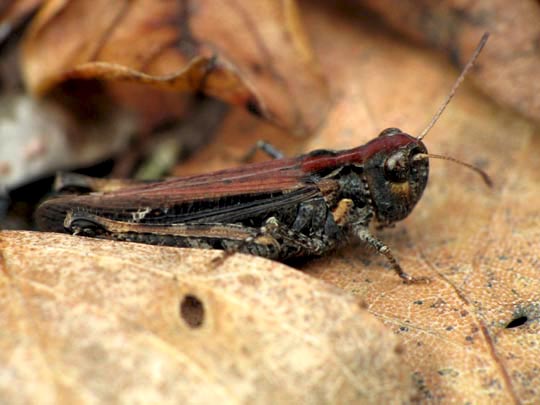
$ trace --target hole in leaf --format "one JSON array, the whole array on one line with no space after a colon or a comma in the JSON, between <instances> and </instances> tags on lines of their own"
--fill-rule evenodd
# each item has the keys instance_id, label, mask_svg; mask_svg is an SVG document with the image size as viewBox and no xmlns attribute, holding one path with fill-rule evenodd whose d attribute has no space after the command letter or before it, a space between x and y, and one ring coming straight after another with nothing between
<instances>
[{"instance_id":1,"label":"hole in leaf","mask_svg":"<svg viewBox=\"0 0 540 405\"><path fill-rule=\"evenodd\" d=\"M508 323L506 327L507 329L521 326L527 322L528 320L527 316L520 316L515 318Z\"/></svg>"},{"instance_id":2,"label":"hole in leaf","mask_svg":"<svg viewBox=\"0 0 540 405\"><path fill-rule=\"evenodd\" d=\"M202 301L194 295L186 295L183 299L180 305L180 314L182 319L192 328L197 328L202 326L204 319L204 307Z\"/></svg>"}]
</instances>

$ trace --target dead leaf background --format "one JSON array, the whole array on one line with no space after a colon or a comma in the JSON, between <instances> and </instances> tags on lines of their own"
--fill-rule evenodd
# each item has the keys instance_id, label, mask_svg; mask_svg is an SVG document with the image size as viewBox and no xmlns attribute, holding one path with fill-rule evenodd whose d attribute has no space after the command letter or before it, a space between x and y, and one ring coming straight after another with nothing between
<instances>
[{"instance_id":1,"label":"dead leaf background","mask_svg":"<svg viewBox=\"0 0 540 405\"><path fill-rule=\"evenodd\" d=\"M44 0L5 0L0 5L0 42L7 37L9 32L17 27L21 20L25 18L37 8Z\"/></svg>"},{"instance_id":2,"label":"dead leaf background","mask_svg":"<svg viewBox=\"0 0 540 405\"><path fill-rule=\"evenodd\" d=\"M487 191L475 174L448 163L432 160L430 182L423 198L411 216L393 229L383 231L378 235L387 242L409 274L430 276L433 281L429 286L404 286L387 267L384 260L355 244L331 256L307 262L300 268L309 275L332 284L351 294L388 328L386 332L401 342L404 358L411 372L407 381L414 383L420 400L428 402L454 401L458 402L533 403L538 400L539 338L539 204L540 167L538 129L524 119L497 105L466 82L426 141L429 150L479 164L495 179L495 188ZM176 169L177 175L239 164L238 158L257 138L269 139L290 153L322 147L341 148L356 146L369 140L385 127L397 126L412 134L420 133L458 75L441 56L384 31L379 24L356 8L340 10L322 3L301 2L302 19L331 90L332 105L320 128L309 138L292 140L286 133L239 110L231 111L215 141L184 165ZM42 255L42 245L16 240L29 235L1 233L5 272L15 279L23 268L31 281L45 276L34 256ZM154 248L65 238L75 244L68 252L77 252L86 245L80 260L91 274L107 274L109 264L95 265L103 260L86 243L95 243L117 251L121 259L133 249L145 249L152 261L159 261L164 251ZM490 61L492 71L502 67L512 72L512 61L517 60L519 81L532 81L535 76L530 69L521 69L523 59L510 55L505 63ZM248 257L235 257L235 266L248 266L257 274L268 262ZM479 36L477 30L465 30L468 45L461 47L460 60L466 57ZM492 44L499 41L496 29L479 64L483 75ZM121 286L130 292L139 273L122 280ZM298 303L282 307L294 314L303 309L301 297ZM62 254L52 251L50 256L58 269ZM412 399L405 383L402 390L400 398ZM152 319L153 307L137 312ZM520 327L507 328L512 320L525 321ZM239 333L251 330L246 322L238 327ZM177 325L178 319L169 319L164 328ZM193 258L204 257L208 252L193 252ZM213 286L204 292L219 294L219 289ZM37 308L48 303L36 296ZM54 272L49 273L61 280L66 275ZM273 324L264 331L271 334L277 327ZM523 105L534 106L522 95ZM6 284L7 291L14 291L12 284ZM48 235L44 242L54 246ZM257 309L253 306L250 310L257 317ZM330 346L339 347L335 341L330 340Z\"/></svg>"},{"instance_id":3,"label":"dead leaf background","mask_svg":"<svg viewBox=\"0 0 540 405\"><path fill-rule=\"evenodd\" d=\"M528 79L537 75L540 61L540 50L538 44L540 32L540 8L537 1L531 0L521 1L508 8L508 2L499 0L493 1L430 1L426 2L390 0L362 0L358 2L376 12L393 28L413 39L444 49L452 60L463 63L476 45L476 38L486 31L492 34L490 45L483 54L475 80L476 84L497 101L538 122L540 121L540 83Z\"/></svg>"},{"instance_id":4,"label":"dead leaf background","mask_svg":"<svg viewBox=\"0 0 540 405\"><path fill-rule=\"evenodd\" d=\"M129 244L113 244L107 241L81 240L55 233L47 240L37 233L3 232L0 244L4 262L1 290L1 329L12 331L0 338L1 352L0 395L3 403L65 403L116 402L165 403L332 403L408 401L415 392L397 340L375 319L360 308L355 300L341 290L280 264L256 258L233 257L217 268L212 260L220 253ZM202 308L189 319L185 299L195 300Z\"/></svg>"},{"instance_id":5,"label":"dead leaf background","mask_svg":"<svg viewBox=\"0 0 540 405\"><path fill-rule=\"evenodd\" d=\"M196 2L154 1L143 0L138 2L123 1L73 2L49 1L37 16L25 38L23 64L26 82L31 91L38 94L45 93L60 82L75 78L93 78L109 80L122 80L151 85L177 91L198 91L247 108L277 124L297 133L310 132L317 127L327 108L327 90L323 78L317 68L299 21L295 3L264 0L253 2L242 2L231 0L224 2L200 1ZM310 97L311 103L303 103L303 97ZM297 76L290 73L302 71L302 75Z\"/></svg>"}]
</instances>

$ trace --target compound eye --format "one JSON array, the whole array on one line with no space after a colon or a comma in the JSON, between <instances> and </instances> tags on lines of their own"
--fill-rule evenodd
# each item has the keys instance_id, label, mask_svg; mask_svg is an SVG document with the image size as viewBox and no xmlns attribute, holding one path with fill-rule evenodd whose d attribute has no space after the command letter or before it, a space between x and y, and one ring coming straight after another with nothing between
<instances>
[{"instance_id":1,"label":"compound eye","mask_svg":"<svg viewBox=\"0 0 540 405\"><path fill-rule=\"evenodd\" d=\"M403 133L403 131L398 128L386 128L378 135L379 137L397 135L395 134Z\"/></svg>"},{"instance_id":2,"label":"compound eye","mask_svg":"<svg viewBox=\"0 0 540 405\"><path fill-rule=\"evenodd\" d=\"M401 183L407 181L409 173L409 162L408 158L406 154L402 152L397 152L389 157L385 162L384 167L384 174L386 179L390 181L395 182Z\"/></svg>"}]
</instances>

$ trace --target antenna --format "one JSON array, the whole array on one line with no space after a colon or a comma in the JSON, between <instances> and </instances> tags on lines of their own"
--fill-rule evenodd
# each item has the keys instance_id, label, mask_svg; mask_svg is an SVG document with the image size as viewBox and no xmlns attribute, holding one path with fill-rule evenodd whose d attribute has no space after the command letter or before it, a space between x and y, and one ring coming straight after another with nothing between
<instances>
[{"instance_id":1,"label":"antenna","mask_svg":"<svg viewBox=\"0 0 540 405\"><path fill-rule=\"evenodd\" d=\"M459 76L455 82L448 95L433 117L428 125L417 138L419 141L423 139L435 124L438 120L449 103L453 97L457 89L463 81L466 75L472 67L479 55L487 41L489 36L489 32L485 32L482 37L475 50Z\"/></svg>"},{"instance_id":2,"label":"antenna","mask_svg":"<svg viewBox=\"0 0 540 405\"><path fill-rule=\"evenodd\" d=\"M432 154L428 153L419 153L413 156L413 160L417 160L429 158L433 158L438 159L450 161L457 163L470 169L478 173L482 178L485 183L489 188L493 188L493 182L487 173L478 167L473 165L448 156Z\"/></svg>"}]
</instances>

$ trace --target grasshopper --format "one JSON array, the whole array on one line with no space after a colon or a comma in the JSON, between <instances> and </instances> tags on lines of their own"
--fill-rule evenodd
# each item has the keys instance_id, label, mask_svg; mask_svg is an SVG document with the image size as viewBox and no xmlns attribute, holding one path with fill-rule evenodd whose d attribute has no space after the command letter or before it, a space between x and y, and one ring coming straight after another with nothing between
<instances>
[{"instance_id":1,"label":"grasshopper","mask_svg":"<svg viewBox=\"0 0 540 405\"><path fill-rule=\"evenodd\" d=\"M426 128L417 138L395 128L384 129L376 138L361 146L343 151L317 150L292 158L286 158L265 143L260 146L276 159L211 173L147 183L93 179L74 175L63 175L58 179L65 186L78 186L92 192L84 195L66 195L52 198L42 203L36 213L38 226L44 230L101 238L168 246L214 249L247 253L277 260L284 260L295 257L324 255L354 238L367 244L386 257L394 270L406 282L423 281L409 275L403 270L387 245L372 234L369 227L372 222L388 226L407 217L421 197L428 181L429 158L439 158L454 161L478 172L487 184L491 185L490 177L478 168L449 157L430 154L422 141L441 115L489 38L486 32L447 97Z\"/></svg>"}]
</instances>

